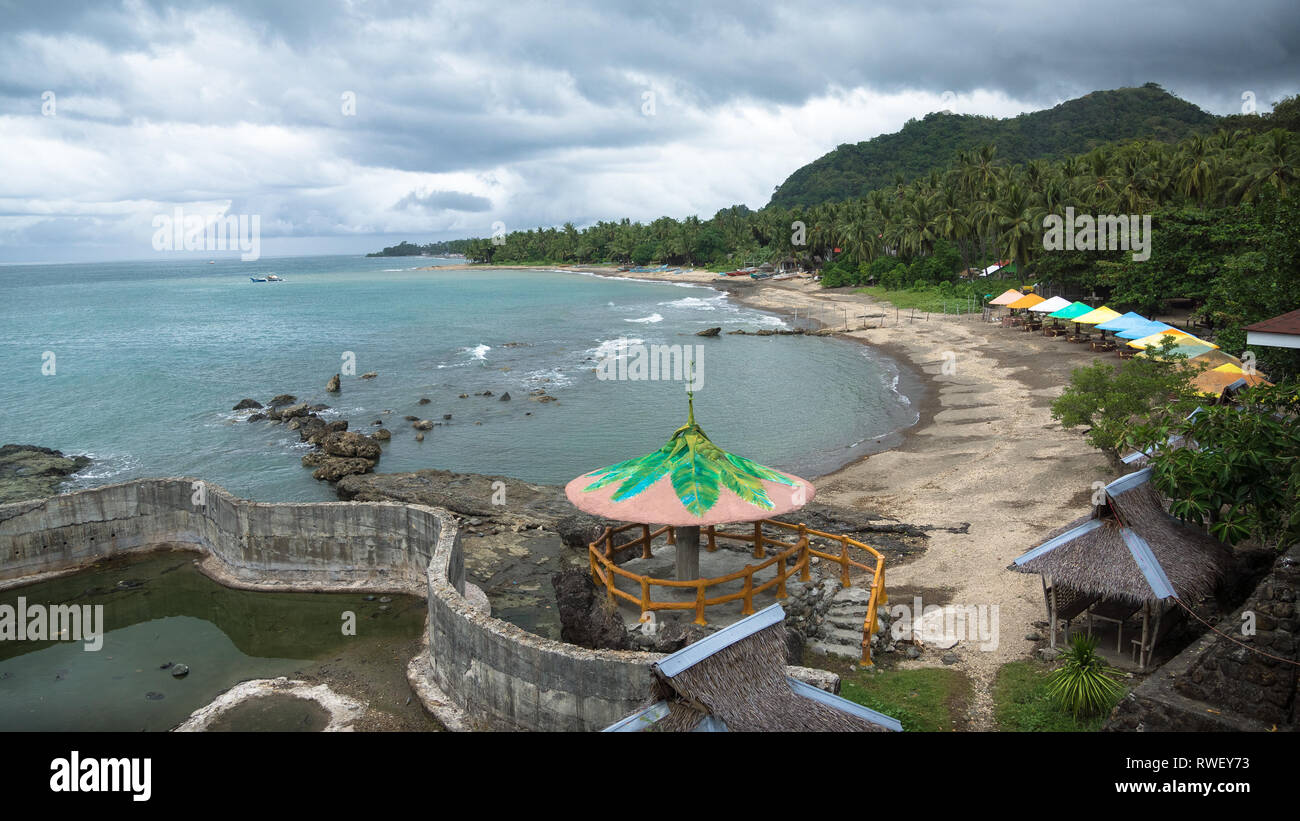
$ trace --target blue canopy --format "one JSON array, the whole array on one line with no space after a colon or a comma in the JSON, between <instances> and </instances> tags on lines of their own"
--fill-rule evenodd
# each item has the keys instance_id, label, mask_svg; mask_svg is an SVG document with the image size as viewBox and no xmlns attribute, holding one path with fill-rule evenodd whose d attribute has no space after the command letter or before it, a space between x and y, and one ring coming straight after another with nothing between
<instances>
[{"instance_id":1,"label":"blue canopy","mask_svg":"<svg viewBox=\"0 0 1300 821\"><path fill-rule=\"evenodd\" d=\"M1138 314L1130 311L1117 318L1099 324L1095 326L1098 330L1107 331L1117 331L1126 330L1134 327L1139 324L1145 324L1150 321Z\"/></svg>"},{"instance_id":2,"label":"blue canopy","mask_svg":"<svg viewBox=\"0 0 1300 821\"><path fill-rule=\"evenodd\" d=\"M1115 336L1120 338L1134 340L1162 332L1175 330L1173 327L1162 322L1148 321L1147 324L1134 326L1128 329L1122 330L1116 333Z\"/></svg>"}]
</instances>

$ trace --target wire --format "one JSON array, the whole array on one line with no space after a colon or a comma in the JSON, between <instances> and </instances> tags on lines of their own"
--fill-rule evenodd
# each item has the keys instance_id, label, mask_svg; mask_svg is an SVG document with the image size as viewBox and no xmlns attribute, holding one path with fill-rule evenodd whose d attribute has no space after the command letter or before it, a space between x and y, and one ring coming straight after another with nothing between
<instances>
[{"instance_id":1,"label":"wire","mask_svg":"<svg viewBox=\"0 0 1300 821\"><path fill-rule=\"evenodd\" d=\"M1171 599L1214 633L1256 654L1295 666L1300 667L1300 661L1285 658L1268 653L1251 646L1231 636L1220 631L1203 619L1178 598Z\"/></svg>"}]
</instances>

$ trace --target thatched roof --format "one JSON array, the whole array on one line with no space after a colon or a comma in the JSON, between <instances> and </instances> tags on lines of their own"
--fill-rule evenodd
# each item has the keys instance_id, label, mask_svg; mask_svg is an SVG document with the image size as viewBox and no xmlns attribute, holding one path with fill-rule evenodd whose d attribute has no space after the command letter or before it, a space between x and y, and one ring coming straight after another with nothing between
<instances>
[{"instance_id":1,"label":"thatched roof","mask_svg":"<svg viewBox=\"0 0 1300 821\"><path fill-rule=\"evenodd\" d=\"M1228 548L1199 529L1175 519L1165 511L1160 495L1149 483L1150 469L1145 469L1118 479L1107 487L1105 502L1087 515L1054 532L1033 549L1016 559L1011 568L1019 572L1042 574L1067 587L1112 599L1124 599L1138 604L1163 600L1172 597L1195 599L1211 594L1226 570L1230 557Z\"/></svg>"},{"instance_id":2,"label":"thatched roof","mask_svg":"<svg viewBox=\"0 0 1300 821\"><path fill-rule=\"evenodd\" d=\"M726 730L736 732L805 732L814 731L853 732L898 730L901 726L894 720L829 693L807 686L786 676L786 633L781 605L773 605L671 655L654 665L655 682L651 706L612 726L610 730L651 729L662 731Z\"/></svg>"}]
</instances>

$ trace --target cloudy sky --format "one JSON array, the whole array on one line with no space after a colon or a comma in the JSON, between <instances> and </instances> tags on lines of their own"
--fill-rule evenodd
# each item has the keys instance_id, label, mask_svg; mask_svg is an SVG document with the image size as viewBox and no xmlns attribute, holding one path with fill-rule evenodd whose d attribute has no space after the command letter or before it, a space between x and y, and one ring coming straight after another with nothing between
<instances>
[{"instance_id":1,"label":"cloudy sky","mask_svg":"<svg viewBox=\"0 0 1300 821\"><path fill-rule=\"evenodd\" d=\"M938 109L1003 116L1047 107L1092 90L1154 82L1216 114L1239 112L1246 91L1267 111L1269 102L1300 91L1300 13L1294 1L1092 2L1081 4L923 0L894 3L655 2L651 0L542 3L320 1L176 3L136 0L0 2L0 262L149 258L158 214L260 215L263 255L366 252L397 242L488 235L497 220L511 229L604 219L707 216L734 202L760 208L789 173L841 143L865 140Z\"/></svg>"}]
</instances>

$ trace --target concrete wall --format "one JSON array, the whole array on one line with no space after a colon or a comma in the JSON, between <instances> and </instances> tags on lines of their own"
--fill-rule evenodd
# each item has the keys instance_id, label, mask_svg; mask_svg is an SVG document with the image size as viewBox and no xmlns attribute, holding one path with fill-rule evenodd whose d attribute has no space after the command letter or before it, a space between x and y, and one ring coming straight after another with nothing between
<instances>
[{"instance_id":1,"label":"concrete wall","mask_svg":"<svg viewBox=\"0 0 1300 821\"><path fill-rule=\"evenodd\" d=\"M539 637L484 613L467 599L464 560L454 519L444 511L424 506L385 502L270 504L239 500L215 485L207 485L205 504L194 505L194 479L144 479L33 501L0 506L0 587L32 582L37 576L73 571L104 557L162 547L188 547L205 554L204 571L233 586L272 590L390 590L428 597L428 651L410 663L408 678L428 709L451 727L556 731L600 730L643 706L651 691L650 665L661 655L628 651L596 651ZM839 678L824 671L787 668L789 674L835 693Z\"/></svg>"},{"instance_id":2,"label":"concrete wall","mask_svg":"<svg viewBox=\"0 0 1300 821\"><path fill-rule=\"evenodd\" d=\"M202 504L195 504L196 481L188 479L144 479L33 501L0 506L0 584L83 567L101 558L164 546L192 547L210 556L204 567L225 582L240 586L268 589L332 590L358 588L424 594L425 572L435 544L443 534L455 535L454 523L447 514L432 508L394 503L266 504L237 499L219 486L205 485Z\"/></svg>"}]
</instances>

